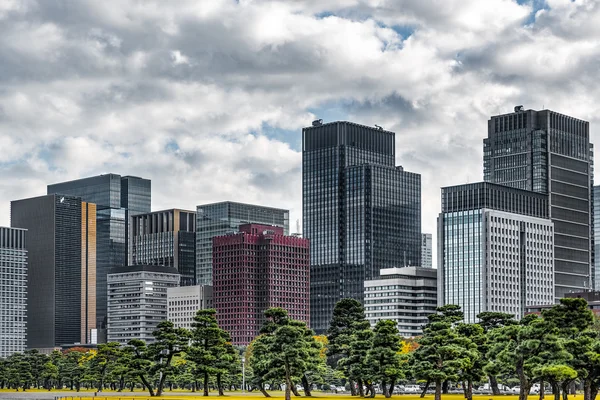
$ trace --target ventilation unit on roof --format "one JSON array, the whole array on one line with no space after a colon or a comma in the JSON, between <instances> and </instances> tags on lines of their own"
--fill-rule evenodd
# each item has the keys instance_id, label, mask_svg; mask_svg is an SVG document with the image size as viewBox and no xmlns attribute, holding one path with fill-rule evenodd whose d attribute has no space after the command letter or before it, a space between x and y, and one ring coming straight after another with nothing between
<instances>
[{"instance_id":1,"label":"ventilation unit on roof","mask_svg":"<svg viewBox=\"0 0 600 400\"><path fill-rule=\"evenodd\" d=\"M322 119L319 119L312 121L312 125L313 127L317 127L323 125L323 121Z\"/></svg>"}]
</instances>

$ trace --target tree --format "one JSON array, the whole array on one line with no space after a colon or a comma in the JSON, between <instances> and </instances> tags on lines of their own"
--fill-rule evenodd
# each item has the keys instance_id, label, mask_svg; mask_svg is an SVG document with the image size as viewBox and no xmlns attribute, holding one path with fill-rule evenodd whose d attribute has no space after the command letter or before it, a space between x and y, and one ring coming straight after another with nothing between
<instances>
[{"instance_id":1,"label":"tree","mask_svg":"<svg viewBox=\"0 0 600 400\"><path fill-rule=\"evenodd\" d=\"M353 373L349 372L355 362L346 361L350 357L352 343L356 338L357 331L364 331L366 319L363 305L358 300L346 298L337 302L334 308L331 322L327 334L329 345L327 351L328 357L333 360L337 368L348 378L352 396L356 395L354 381L357 382L361 398L363 395L362 391L363 383L362 375L356 373L364 371L360 368L355 368Z\"/></svg>"},{"instance_id":2,"label":"tree","mask_svg":"<svg viewBox=\"0 0 600 400\"><path fill-rule=\"evenodd\" d=\"M98 347L97 352L92 359L91 362L92 371L97 374L97 390L101 392L104 386L104 381L107 374L114 365L119 357L121 349L119 342L111 342L104 344L99 344Z\"/></svg>"},{"instance_id":3,"label":"tree","mask_svg":"<svg viewBox=\"0 0 600 400\"><path fill-rule=\"evenodd\" d=\"M290 400L291 396L291 391L295 389L293 378L295 376L300 376L305 373L312 357L314 357L314 349L307 345L306 338L306 327L305 323L297 321L293 321L288 318L287 311L280 308L272 308L265 311L265 315L267 320L263 327L263 332L266 336L267 351L269 356L266 378L281 379L285 382L285 399ZM310 332L310 337L314 336L314 333Z\"/></svg>"},{"instance_id":4,"label":"tree","mask_svg":"<svg viewBox=\"0 0 600 400\"><path fill-rule=\"evenodd\" d=\"M270 359L268 351L271 339L271 335L263 334L254 339L247 348L246 353L246 361L250 368L251 373L249 377L251 382L258 388L265 397L271 397L269 393L266 391L264 386L265 382L265 378L269 372L269 365Z\"/></svg>"},{"instance_id":5,"label":"tree","mask_svg":"<svg viewBox=\"0 0 600 400\"><path fill-rule=\"evenodd\" d=\"M196 366L195 373L203 377L204 397L209 395L208 389L210 376L219 373L218 363L220 355L227 352L225 347L227 342L228 334L218 326L216 318L216 310L212 309L199 310L194 318L193 328L191 333L192 341L187 357L194 362Z\"/></svg>"},{"instance_id":6,"label":"tree","mask_svg":"<svg viewBox=\"0 0 600 400\"><path fill-rule=\"evenodd\" d=\"M535 315L528 315L520 321L520 325L510 325L494 330L490 335L491 345L488 354L489 362L486 371L490 368L496 371L502 371L515 374L519 377L520 389L519 400L526 400L532 385L536 379L544 378L544 371L549 371L548 367L565 366L570 357L569 353L565 351L563 344L559 337L557 328L550 322L542 319Z\"/></svg>"},{"instance_id":7,"label":"tree","mask_svg":"<svg viewBox=\"0 0 600 400\"><path fill-rule=\"evenodd\" d=\"M153 357L153 352L148 349L144 341L137 339L129 340L127 351L131 352L132 356L129 360L129 369L131 374L139 379L152 397L156 395L150 382L152 377L153 369L152 361Z\"/></svg>"},{"instance_id":8,"label":"tree","mask_svg":"<svg viewBox=\"0 0 600 400\"><path fill-rule=\"evenodd\" d=\"M381 383L384 396L387 398L391 397L396 382L404 377L404 371L402 370L400 353L401 351L401 339L398 332L397 323L391 320L379 320L375 327L372 347L368 352L366 360L371 369L371 375L373 379Z\"/></svg>"},{"instance_id":9,"label":"tree","mask_svg":"<svg viewBox=\"0 0 600 400\"><path fill-rule=\"evenodd\" d=\"M171 321L166 320L160 322L153 334L155 342L149 345L148 350L153 360L153 365L152 372L160 376L156 393L156 396L162 396L165 380L175 371L172 365L173 358L179 355L186 350L189 340L189 334L187 330L183 328L175 328Z\"/></svg>"},{"instance_id":10,"label":"tree","mask_svg":"<svg viewBox=\"0 0 600 400\"><path fill-rule=\"evenodd\" d=\"M454 325L464 318L459 306L453 305L447 305L437 308L437 314L428 315L429 322L423 330L423 335L419 341L419 347L413 354L412 360L413 366L413 373L417 378L435 383L435 400L441 400L442 384L448 380L458 380L460 371L469 360L471 355L468 350L471 345L470 340L458 334Z\"/></svg>"},{"instance_id":11,"label":"tree","mask_svg":"<svg viewBox=\"0 0 600 400\"><path fill-rule=\"evenodd\" d=\"M460 369L460 377L463 385L466 400L472 400L473 396L473 383L482 379L485 375L484 371L485 361L481 353L486 341L483 328L477 324L460 323L456 327L457 332L463 339L463 347L465 345L463 363Z\"/></svg>"},{"instance_id":12,"label":"tree","mask_svg":"<svg viewBox=\"0 0 600 400\"><path fill-rule=\"evenodd\" d=\"M514 325L518 322L514 319L514 315L500 312L484 312L477 315L479 320L478 324L483 328L485 341L480 345L479 350L483 357L485 358L489 350L488 338L492 331L508 325ZM487 369L487 375L489 380L493 395L501 395L498 385L497 377L500 372L492 369ZM487 364L487 357L485 362Z\"/></svg>"}]
</instances>

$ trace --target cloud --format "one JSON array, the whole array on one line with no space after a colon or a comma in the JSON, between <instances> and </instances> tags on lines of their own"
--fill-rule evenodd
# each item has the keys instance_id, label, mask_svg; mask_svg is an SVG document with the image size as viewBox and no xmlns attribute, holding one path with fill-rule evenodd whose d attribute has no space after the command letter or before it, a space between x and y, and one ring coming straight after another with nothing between
<instances>
[{"instance_id":1,"label":"cloud","mask_svg":"<svg viewBox=\"0 0 600 400\"><path fill-rule=\"evenodd\" d=\"M331 116L369 125L379 124L397 133L397 164L423 175L423 230L435 233L435 219L440 208L439 187L482 179L482 142L490 115L507 112L518 103L530 108L550 108L592 122L592 139L598 122L600 10L596 1L536 0L532 2L460 0L437 1L379 0L233 1L108 1L51 2L30 0L1 2L0 12L0 224L9 224L9 200L43 194L47 183L107 172L144 176L153 180L153 209L176 207L194 208L197 204L228 199L290 208L292 221L302 217L300 130L316 117Z\"/></svg>"}]
</instances>

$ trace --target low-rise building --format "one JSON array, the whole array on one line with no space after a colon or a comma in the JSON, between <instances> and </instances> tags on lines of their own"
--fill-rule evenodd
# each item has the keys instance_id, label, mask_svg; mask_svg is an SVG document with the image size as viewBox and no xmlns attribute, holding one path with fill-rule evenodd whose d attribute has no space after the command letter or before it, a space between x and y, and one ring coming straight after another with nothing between
<instances>
[{"instance_id":1,"label":"low-rise building","mask_svg":"<svg viewBox=\"0 0 600 400\"><path fill-rule=\"evenodd\" d=\"M184 328L191 329L194 318L198 310L213 308L213 299L212 286L204 285L196 285L192 286L173 287L167 289L168 315L167 319L174 323L175 327L180 328Z\"/></svg>"},{"instance_id":2,"label":"low-rise building","mask_svg":"<svg viewBox=\"0 0 600 400\"><path fill-rule=\"evenodd\" d=\"M167 319L167 289L179 285L180 276L176 269L172 267L140 265L115 268L108 275L107 281L108 287L108 327L107 338L108 342L118 342L124 344L128 343L131 339L140 339L149 344L154 342L153 333L159 323Z\"/></svg>"},{"instance_id":3,"label":"low-rise building","mask_svg":"<svg viewBox=\"0 0 600 400\"><path fill-rule=\"evenodd\" d=\"M396 322L400 334L405 337L414 337L422 334L422 327L428 323L428 315L436 313L437 301L437 271L431 268L413 267L406 267L402 268L392 268L380 270L380 279L364 281L365 299L365 315L373 327L380 320L392 320Z\"/></svg>"}]
</instances>

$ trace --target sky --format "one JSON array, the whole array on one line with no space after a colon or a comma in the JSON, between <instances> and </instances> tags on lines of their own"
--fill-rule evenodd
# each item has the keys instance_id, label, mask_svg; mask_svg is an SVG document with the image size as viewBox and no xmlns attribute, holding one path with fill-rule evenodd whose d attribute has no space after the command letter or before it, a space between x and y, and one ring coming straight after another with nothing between
<instances>
[{"instance_id":1,"label":"sky","mask_svg":"<svg viewBox=\"0 0 600 400\"><path fill-rule=\"evenodd\" d=\"M422 175L422 231L434 233L440 208L440 187L482 180L482 143L490 116L511 112L516 104L529 109L549 109L590 121L592 142L598 140L600 119L600 1L585 0L510 1L506 0L378 0L194 1L0 0L0 225L10 224L10 200L46 194L46 184L106 173L141 176L152 180L152 210L175 208L195 209L195 205L227 199L290 209L292 232L301 216L301 129L315 119L347 120L396 132L396 164Z\"/></svg>"}]
</instances>

